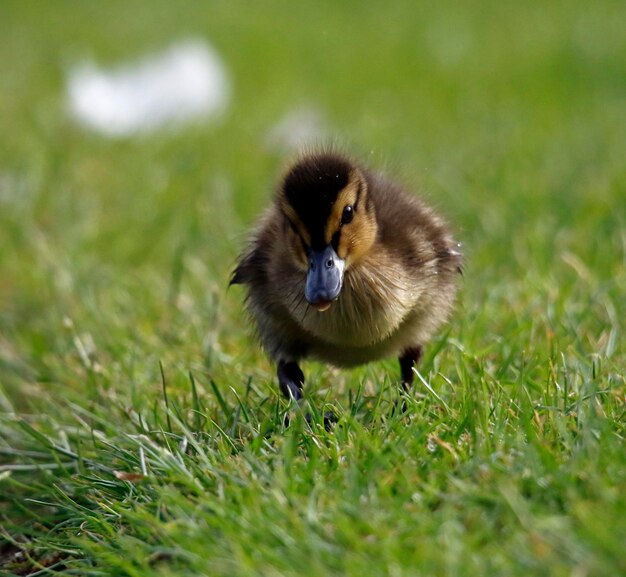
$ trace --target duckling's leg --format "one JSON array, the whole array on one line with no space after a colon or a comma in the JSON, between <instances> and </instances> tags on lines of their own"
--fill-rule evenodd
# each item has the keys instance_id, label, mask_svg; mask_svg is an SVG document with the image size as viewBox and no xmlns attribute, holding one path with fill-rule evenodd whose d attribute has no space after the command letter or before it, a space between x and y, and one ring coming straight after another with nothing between
<instances>
[{"instance_id":1,"label":"duckling's leg","mask_svg":"<svg viewBox=\"0 0 626 577\"><path fill-rule=\"evenodd\" d=\"M304 382L304 376L297 362L293 361L288 362L281 360L278 364L277 374L281 391L286 398L298 401L302 400L302 390ZM331 411L326 411L323 416L323 420L326 430L331 430L334 425L337 421L336 415ZM307 422L311 423L311 413L306 413L305 417ZM288 427L290 419L286 414L284 423Z\"/></svg>"},{"instance_id":2,"label":"duckling's leg","mask_svg":"<svg viewBox=\"0 0 626 577\"><path fill-rule=\"evenodd\" d=\"M415 375L413 368L420 361L422 354L422 347L418 345L418 346L410 348L405 350L399 360L401 372L402 385L405 391L408 391L409 387L412 385Z\"/></svg>"},{"instance_id":3,"label":"duckling's leg","mask_svg":"<svg viewBox=\"0 0 626 577\"><path fill-rule=\"evenodd\" d=\"M304 376L297 362L280 360L278 364L277 374L281 391L286 398L298 401L302 398L302 390L304 382Z\"/></svg>"}]
</instances>

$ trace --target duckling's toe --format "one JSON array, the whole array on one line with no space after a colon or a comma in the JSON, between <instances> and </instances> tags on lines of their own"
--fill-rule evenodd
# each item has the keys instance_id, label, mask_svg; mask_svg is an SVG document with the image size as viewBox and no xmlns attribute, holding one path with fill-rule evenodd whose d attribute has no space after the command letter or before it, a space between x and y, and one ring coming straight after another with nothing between
<instances>
[{"instance_id":1,"label":"duckling's toe","mask_svg":"<svg viewBox=\"0 0 626 577\"><path fill-rule=\"evenodd\" d=\"M390 412L390 416L393 417L397 415L401 415L406 414L407 410L407 406L406 399L402 398L397 398L394 402Z\"/></svg>"},{"instance_id":2,"label":"duckling's toe","mask_svg":"<svg viewBox=\"0 0 626 577\"><path fill-rule=\"evenodd\" d=\"M338 422L338 418L334 412L329 410L324 412L323 417L323 421L324 427L327 431L331 431L334 427L337 422ZM305 416L307 422L310 426L313 419L313 415L311 413L307 413Z\"/></svg>"},{"instance_id":3,"label":"duckling's toe","mask_svg":"<svg viewBox=\"0 0 626 577\"><path fill-rule=\"evenodd\" d=\"M338 421L337 415L332 411L326 411L323 418L324 422L325 429L328 431L332 430Z\"/></svg>"}]
</instances>

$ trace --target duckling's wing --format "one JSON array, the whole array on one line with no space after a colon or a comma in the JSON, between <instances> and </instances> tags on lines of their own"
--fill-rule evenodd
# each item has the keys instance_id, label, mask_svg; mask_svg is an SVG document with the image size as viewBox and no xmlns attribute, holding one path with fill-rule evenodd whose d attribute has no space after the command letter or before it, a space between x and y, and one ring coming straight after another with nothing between
<instances>
[{"instance_id":1,"label":"duckling's wing","mask_svg":"<svg viewBox=\"0 0 626 577\"><path fill-rule=\"evenodd\" d=\"M278 229L279 215L276 205L272 205L258 221L249 239L246 247L239 258L238 263L232 273L229 285L238 284L258 285L267 282L267 269L270 253L279 233Z\"/></svg>"},{"instance_id":2,"label":"duckling's wing","mask_svg":"<svg viewBox=\"0 0 626 577\"><path fill-rule=\"evenodd\" d=\"M246 284L250 282L254 276L254 272L257 268L259 258L258 251L252 251L243 255L236 267L233 271L229 282L229 286L236 284Z\"/></svg>"},{"instance_id":3,"label":"duckling's wing","mask_svg":"<svg viewBox=\"0 0 626 577\"><path fill-rule=\"evenodd\" d=\"M464 268L463 256L460 243L453 243L453 246L444 248L438 251L436 255L439 265L446 270L450 270L462 275Z\"/></svg>"},{"instance_id":4,"label":"duckling's wing","mask_svg":"<svg viewBox=\"0 0 626 577\"><path fill-rule=\"evenodd\" d=\"M232 271L231 276L229 282L229 286L231 286L237 284L244 284L245 280L244 279L244 275L241 269L240 265L239 265Z\"/></svg>"}]
</instances>

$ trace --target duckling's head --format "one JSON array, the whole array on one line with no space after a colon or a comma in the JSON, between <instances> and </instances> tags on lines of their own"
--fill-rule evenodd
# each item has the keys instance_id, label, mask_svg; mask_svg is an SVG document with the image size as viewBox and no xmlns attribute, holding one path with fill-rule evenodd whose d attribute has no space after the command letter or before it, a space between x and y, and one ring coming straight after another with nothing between
<instances>
[{"instance_id":1,"label":"duckling's head","mask_svg":"<svg viewBox=\"0 0 626 577\"><path fill-rule=\"evenodd\" d=\"M372 247L376 239L377 227L374 206L369 193L366 175L354 163L339 155L332 153L320 153L305 156L293 165L284 178L278 193L278 204L286 219L286 229L291 256L301 269L307 271L304 293L308 302L320 311L327 310L339 296L342 288L344 272L357 264Z\"/></svg>"}]
</instances>

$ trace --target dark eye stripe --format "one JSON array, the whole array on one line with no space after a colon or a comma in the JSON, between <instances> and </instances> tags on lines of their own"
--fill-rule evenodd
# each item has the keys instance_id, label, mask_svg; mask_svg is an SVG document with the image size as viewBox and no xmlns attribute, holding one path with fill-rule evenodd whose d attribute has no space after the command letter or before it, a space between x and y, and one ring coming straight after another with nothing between
<instances>
[{"instance_id":1,"label":"dark eye stripe","mask_svg":"<svg viewBox=\"0 0 626 577\"><path fill-rule=\"evenodd\" d=\"M301 235L296 225L284 214L284 219L286 223L291 229L300 241L305 254L309 254L308 253L310 249L305 240Z\"/></svg>"},{"instance_id":2,"label":"dark eye stripe","mask_svg":"<svg viewBox=\"0 0 626 577\"><path fill-rule=\"evenodd\" d=\"M331 244L334 250L337 252L341 234L340 231L336 231L338 232L335 232L331 240Z\"/></svg>"},{"instance_id":3,"label":"dark eye stripe","mask_svg":"<svg viewBox=\"0 0 626 577\"><path fill-rule=\"evenodd\" d=\"M294 233L295 233L299 235L297 228L293 222L285 215L285 220Z\"/></svg>"},{"instance_id":4,"label":"dark eye stripe","mask_svg":"<svg viewBox=\"0 0 626 577\"><path fill-rule=\"evenodd\" d=\"M356 199L353 206L354 207L354 211L356 212L359 202L362 191L362 186L361 182L359 182L357 187L356 194Z\"/></svg>"}]
</instances>

